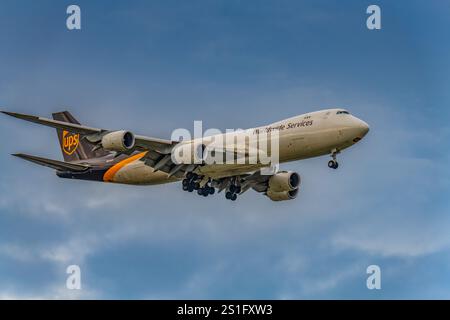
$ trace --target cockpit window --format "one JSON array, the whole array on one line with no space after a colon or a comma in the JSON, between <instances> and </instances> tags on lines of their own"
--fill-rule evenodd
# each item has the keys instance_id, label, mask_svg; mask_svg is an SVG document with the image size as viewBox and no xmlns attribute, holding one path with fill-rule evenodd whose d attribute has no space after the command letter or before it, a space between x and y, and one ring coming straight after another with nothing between
<instances>
[{"instance_id":1,"label":"cockpit window","mask_svg":"<svg viewBox=\"0 0 450 320\"><path fill-rule=\"evenodd\" d=\"M344 110L340 110L339 112L338 110L336 114L349 114L349 112Z\"/></svg>"}]
</instances>

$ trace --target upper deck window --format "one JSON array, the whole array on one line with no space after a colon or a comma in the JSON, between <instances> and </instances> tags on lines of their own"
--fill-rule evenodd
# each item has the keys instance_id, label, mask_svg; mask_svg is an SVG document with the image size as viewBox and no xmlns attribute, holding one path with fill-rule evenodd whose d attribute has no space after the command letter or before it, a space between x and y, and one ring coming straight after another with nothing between
<instances>
[{"instance_id":1,"label":"upper deck window","mask_svg":"<svg viewBox=\"0 0 450 320\"><path fill-rule=\"evenodd\" d=\"M339 112L338 110L336 114L349 114L349 112L344 110L340 110Z\"/></svg>"}]
</instances>

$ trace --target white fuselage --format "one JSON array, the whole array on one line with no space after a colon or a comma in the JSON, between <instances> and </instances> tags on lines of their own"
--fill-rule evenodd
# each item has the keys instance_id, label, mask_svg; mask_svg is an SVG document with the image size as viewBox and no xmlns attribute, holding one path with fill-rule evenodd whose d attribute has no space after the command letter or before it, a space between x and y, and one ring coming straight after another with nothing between
<instances>
[{"instance_id":1,"label":"white fuselage","mask_svg":"<svg viewBox=\"0 0 450 320\"><path fill-rule=\"evenodd\" d=\"M327 109L297 116L264 126L243 131L201 138L206 145L212 141L239 141L239 135L248 135L257 132L277 130L279 139L279 163L298 160L330 154L334 151L339 151L349 147L363 138L369 129L367 123L351 115L343 109ZM158 184L176 181L179 179L171 178L163 172L154 170L142 161L137 160L124 166L114 177L114 182L133 184ZM208 164L198 167L199 173L214 178L218 178L242 174L254 171L268 165L263 163L245 164L238 164ZM229 139L235 135L237 139ZM237 150L242 146L236 145Z\"/></svg>"}]
</instances>

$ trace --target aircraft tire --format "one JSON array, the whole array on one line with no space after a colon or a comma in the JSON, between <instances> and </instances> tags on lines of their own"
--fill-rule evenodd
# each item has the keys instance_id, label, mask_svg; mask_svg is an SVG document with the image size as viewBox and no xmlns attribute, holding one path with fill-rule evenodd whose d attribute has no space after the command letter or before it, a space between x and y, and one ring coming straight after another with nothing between
<instances>
[{"instance_id":1,"label":"aircraft tire","mask_svg":"<svg viewBox=\"0 0 450 320\"><path fill-rule=\"evenodd\" d=\"M337 169L338 167L338 162L334 160L330 160L328 163L328 167L333 169Z\"/></svg>"}]
</instances>

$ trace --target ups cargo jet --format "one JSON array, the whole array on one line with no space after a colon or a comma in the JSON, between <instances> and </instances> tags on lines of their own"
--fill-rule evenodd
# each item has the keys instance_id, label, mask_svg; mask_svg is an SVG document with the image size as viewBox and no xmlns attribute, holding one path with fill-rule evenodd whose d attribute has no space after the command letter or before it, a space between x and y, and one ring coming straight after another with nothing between
<instances>
[{"instance_id":1,"label":"ups cargo jet","mask_svg":"<svg viewBox=\"0 0 450 320\"><path fill-rule=\"evenodd\" d=\"M328 109L300 115L265 126L246 130L200 138L177 141L167 140L137 135L125 130L114 131L90 127L82 125L67 111L54 113L52 119L4 111L2 113L24 120L51 127L56 128L63 155L64 161L53 160L24 154L13 155L37 164L55 169L58 177L73 179L90 180L125 184L150 185L181 181L183 190L190 192L196 190L198 194L205 197L225 190L225 197L233 201L239 196L251 188L274 201L295 199L299 191L300 177L298 173L290 171L274 171L270 173L263 173L264 168L271 167L273 163L262 162L258 156L254 162L232 163L206 162L205 157L214 141L232 141L230 146L211 148L210 156L215 152L227 153L231 148L234 157L248 156L248 139L243 145L236 142L243 135L251 136L264 132L277 133L277 161L281 163L326 155L332 156L327 166L333 169L338 169L337 154L361 140L369 130L368 124L352 115L344 109ZM256 153L260 152L261 144L256 144ZM262 150L268 155L273 149ZM182 155L174 160L175 153Z\"/></svg>"}]
</instances>

